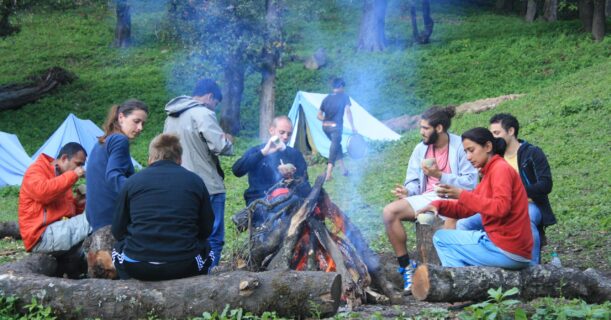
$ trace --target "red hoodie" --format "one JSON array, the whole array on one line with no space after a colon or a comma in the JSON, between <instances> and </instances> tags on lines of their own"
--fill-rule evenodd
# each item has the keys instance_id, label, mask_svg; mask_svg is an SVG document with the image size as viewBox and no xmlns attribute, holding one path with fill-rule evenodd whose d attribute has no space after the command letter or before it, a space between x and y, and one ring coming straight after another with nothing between
<instances>
[{"instance_id":1,"label":"red hoodie","mask_svg":"<svg viewBox=\"0 0 611 320\"><path fill-rule=\"evenodd\" d=\"M430 203L439 209L439 213L445 216L459 219L468 217L476 213L480 213L482 217L483 227L491 241L502 250L530 259L533 244L533 240L528 211L528 198L520 178L515 170L500 156L495 155L487 163L481 171L483 179L473 191L462 191L458 200L437 200Z\"/></svg>"},{"instance_id":2,"label":"red hoodie","mask_svg":"<svg viewBox=\"0 0 611 320\"><path fill-rule=\"evenodd\" d=\"M45 154L41 154L31 166L26 170L20 190L19 199L18 218L20 231L26 251L30 251L37 243L48 225L65 217L71 217L83 211L83 206L78 207L72 193L72 187L78 179L77 174L73 171L68 171L58 176L55 175L55 169L52 164L54 159Z\"/></svg>"}]
</instances>

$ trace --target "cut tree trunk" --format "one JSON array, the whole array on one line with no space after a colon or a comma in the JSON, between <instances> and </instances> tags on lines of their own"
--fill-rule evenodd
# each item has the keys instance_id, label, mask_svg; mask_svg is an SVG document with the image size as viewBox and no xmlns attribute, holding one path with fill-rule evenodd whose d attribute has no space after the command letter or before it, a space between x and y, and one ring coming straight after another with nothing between
<instances>
[{"instance_id":1,"label":"cut tree trunk","mask_svg":"<svg viewBox=\"0 0 611 320\"><path fill-rule=\"evenodd\" d=\"M544 4L543 15L544 19L549 22L553 22L557 20L558 0L545 0Z\"/></svg>"},{"instance_id":2,"label":"cut tree trunk","mask_svg":"<svg viewBox=\"0 0 611 320\"><path fill-rule=\"evenodd\" d=\"M58 86L70 83L77 79L76 75L60 67L54 67L44 71L41 75L29 77L29 82L21 84L13 84L0 86L0 111L12 109L16 109L24 105L37 100L47 93L58 87Z\"/></svg>"},{"instance_id":3,"label":"cut tree trunk","mask_svg":"<svg viewBox=\"0 0 611 320\"><path fill-rule=\"evenodd\" d=\"M436 231L443 228L444 221L436 216L434 224L430 225L417 223L416 221L416 248L418 260L419 264L429 264L441 266L440 260L432 241L432 237Z\"/></svg>"},{"instance_id":4,"label":"cut tree trunk","mask_svg":"<svg viewBox=\"0 0 611 320\"><path fill-rule=\"evenodd\" d=\"M144 282L135 280L117 281L102 279L73 280L46 276L50 273L54 262L54 257L42 255L30 255L22 260L0 266L0 290L6 295L14 295L19 298L21 308L34 297L51 308L60 319L102 318L107 319L140 319L155 316L161 318L186 318L201 316L203 312L221 312L228 305L232 308L242 308L246 312L260 315L267 311L275 311L279 316L303 318L313 316L313 305L323 318L336 314L340 302L341 288L341 277L336 273L315 272L275 271L256 273L241 271L220 274L216 276L200 276L176 280L155 282Z\"/></svg>"},{"instance_id":5,"label":"cut tree trunk","mask_svg":"<svg viewBox=\"0 0 611 320\"><path fill-rule=\"evenodd\" d=\"M385 35L385 17L387 5L387 0L365 0L363 7L363 15L361 20L358 41L357 50L362 51L371 52L384 51L386 42Z\"/></svg>"},{"instance_id":6,"label":"cut tree trunk","mask_svg":"<svg viewBox=\"0 0 611 320\"><path fill-rule=\"evenodd\" d=\"M525 21L529 22L533 22L536 16L537 6L537 4L535 0L528 0L527 3L527 8L525 16Z\"/></svg>"},{"instance_id":7,"label":"cut tree trunk","mask_svg":"<svg viewBox=\"0 0 611 320\"><path fill-rule=\"evenodd\" d=\"M112 261L112 250L113 246L116 241L111 231L111 225L99 229L85 239L82 247L87 260L87 274L89 278L116 279L118 276L116 269Z\"/></svg>"},{"instance_id":8,"label":"cut tree trunk","mask_svg":"<svg viewBox=\"0 0 611 320\"><path fill-rule=\"evenodd\" d=\"M0 239L7 237L9 237L17 240L21 239L21 237L18 223L14 221L7 221L3 222L0 222Z\"/></svg>"},{"instance_id":9,"label":"cut tree trunk","mask_svg":"<svg viewBox=\"0 0 611 320\"><path fill-rule=\"evenodd\" d=\"M593 0L579 0L578 6L579 12L579 17L583 27L584 31L588 33L592 32L593 14L594 7L593 4Z\"/></svg>"},{"instance_id":10,"label":"cut tree trunk","mask_svg":"<svg viewBox=\"0 0 611 320\"><path fill-rule=\"evenodd\" d=\"M605 0L594 0L593 3L592 31L592 33L594 40L599 42L603 40L605 35L605 26L606 22L605 11Z\"/></svg>"},{"instance_id":11,"label":"cut tree trunk","mask_svg":"<svg viewBox=\"0 0 611 320\"><path fill-rule=\"evenodd\" d=\"M131 43L131 18L130 7L127 0L116 0L116 22L115 35L114 46L122 48L128 47Z\"/></svg>"},{"instance_id":12,"label":"cut tree trunk","mask_svg":"<svg viewBox=\"0 0 611 320\"><path fill-rule=\"evenodd\" d=\"M487 290L501 287L504 291L516 286L520 291L519 296L523 299L527 300L545 296L583 299L589 303L600 303L611 300L611 281L606 277L595 270L589 269L584 272L568 268L561 268L551 265L537 265L517 271L514 271L491 267L475 267L447 268L431 265L420 265L413 276L412 294L416 299L434 302L480 301L488 299Z\"/></svg>"},{"instance_id":13,"label":"cut tree trunk","mask_svg":"<svg viewBox=\"0 0 611 320\"><path fill-rule=\"evenodd\" d=\"M235 55L228 59L227 65L224 69L225 90L223 99L223 103L221 113L221 126L224 132L229 133L232 135L237 135L241 129L240 110L244 87L245 64Z\"/></svg>"}]
</instances>

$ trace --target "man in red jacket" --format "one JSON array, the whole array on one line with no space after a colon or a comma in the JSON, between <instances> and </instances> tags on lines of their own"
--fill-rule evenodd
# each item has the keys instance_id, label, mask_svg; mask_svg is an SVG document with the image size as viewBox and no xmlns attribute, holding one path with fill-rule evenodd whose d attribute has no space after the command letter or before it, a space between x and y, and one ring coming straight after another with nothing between
<instances>
[{"instance_id":1,"label":"man in red jacket","mask_svg":"<svg viewBox=\"0 0 611 320\"><path fill-rule=\"evenodd\" d=\"M19 196L18 216L20 231L26 251L31 252L56 253L66 252L85 239L90 231L90 227L83 213L85 205L85 195L77 192L76 197L73 195L72 188L79 178L83 176L85 172L83 166L86 160L86 152L80 144L72 142L62 147L56 160L43 153L36 160L25 172Z\"/></svg>"}]
</instances>

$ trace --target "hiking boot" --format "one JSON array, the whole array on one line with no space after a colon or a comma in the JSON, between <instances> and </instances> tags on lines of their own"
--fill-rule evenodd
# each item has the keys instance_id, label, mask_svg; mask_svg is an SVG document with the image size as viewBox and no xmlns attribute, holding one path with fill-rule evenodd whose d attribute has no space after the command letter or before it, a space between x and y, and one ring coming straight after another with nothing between
<instances>
[{"instance_id":1,"label":"hiking boot","mask_svg":"<svg viewBox=\"0 0 611 320\"><path fill-rule=\"evenodd\" d=\"M410 265L409 265L404 268L399 267L397 271L401 274L404 281L404 288L403 288L405 293L411 293L412 281L412 277L414 272L417 265L415 261L411 260L410 261Z\"/></svg>"}]
</instances>

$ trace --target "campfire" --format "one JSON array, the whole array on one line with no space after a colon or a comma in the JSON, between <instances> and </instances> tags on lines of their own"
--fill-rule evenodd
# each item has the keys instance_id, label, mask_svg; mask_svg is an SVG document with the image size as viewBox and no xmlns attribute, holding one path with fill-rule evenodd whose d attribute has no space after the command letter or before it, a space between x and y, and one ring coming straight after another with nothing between
<instances>
[{"instance_id":1,"label":"campfire","mask_svg":"<svg viewBox=\"0 0 611 320\"><path fill-rule=\"evenodd\" d=\"M233 220L239 231L249 230L248 244L249 248L245 258L245 267L252 271L258 271L278 269L288 269L304 271L338 272L342 278L342 298L351 308L365 303L368 298L378 302L386 300L384 296L376 293L372 288L373 283L381 284L388 281L383 280L378 269L377 257L369 247L356 226L352 224L348 217L333 203L323 188L324 176L319 176L316 181L309 195L305 199L296 195L293 191L300 181L284 180L275 187L268 198L255 201L234 216ZM382 285L380 289L384 292L386 286Z\"/></svg>"}]
</instances>

